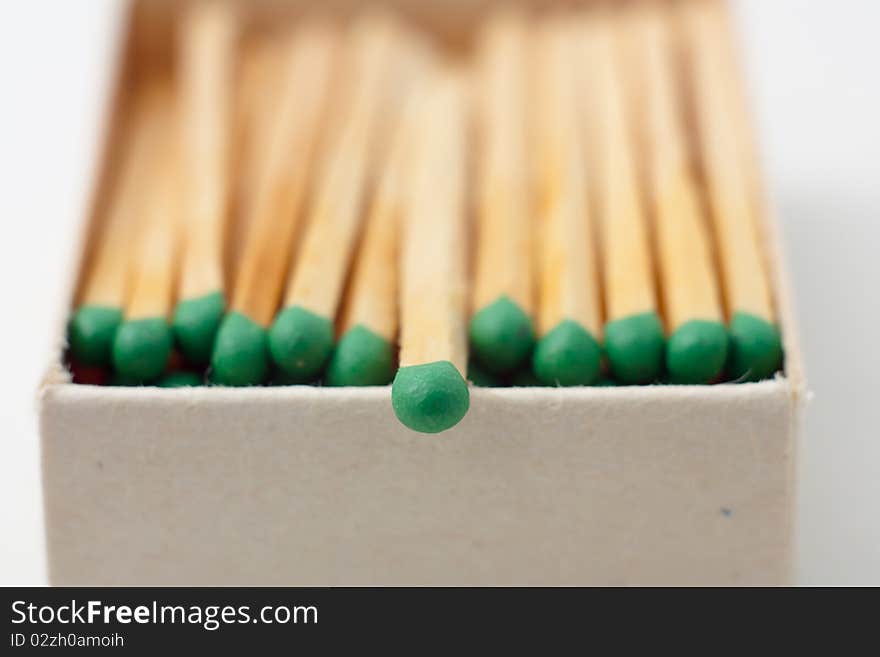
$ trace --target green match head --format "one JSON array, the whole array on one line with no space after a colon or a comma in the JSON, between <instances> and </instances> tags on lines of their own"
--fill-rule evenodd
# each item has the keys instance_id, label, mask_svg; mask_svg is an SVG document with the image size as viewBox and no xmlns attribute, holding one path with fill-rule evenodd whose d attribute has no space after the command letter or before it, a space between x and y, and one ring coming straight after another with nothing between
<instances>
[{"instance_id":1,"label":"green match head","mask_svg":"<svg viewBox=\"0 0 880 657\"><path fill-rule=\"evenodd\" d=\"M115 335L123 317L121 309L109 306L85 305L78 308L73 315L68 326L68 336L71 358L78 363L84 365L105 366L110 364L112 359L112 348Z\"/></svg>"},{"instance_id":2,"label":"green match head","mask_svg":"<svg viewBox=\"0 0 880 657\"><path fill-rule=\"evenodd\" d=\"M334 338L334 326L330 319L318 315L300 306L292 306L280 311L268 333L269 350L273 361L291 380L305 383L315 379L319 376L333 350Z\"/></svg>"},{"instance_id":3,"label":"green match head","mask_svg":"<svg viewBox=\"0 0 880 657\"><path fill-rule=\"evenodd\" d=\"M746 381L758 381L772 376L780 367L783 354L781 336L777 327L768 321L747 313L734 313L730 323L730 351L727 364L728 374L731 378Z\"/></svg>"},{"instance_id":4,"label":"green match head","mask_svg":"<svg viewBox=\"0 0 880 657\"><path fill-rule=\"evenodd\" d=\"M392 386L392 405L397 418L406 426L421 433L437 433L450 428L459 422L467 413L469 406L469 392L467 384L453 364L448 361L438 361L426 364L402 367L398 371Z\"/></svg>"},{"instance_id":5,"label":"green match head","mask_svg":"<svg viewBox=\"0 0 880 657\"><path fill-rule=\"evenodd\" d=\"M502 381L495 375L483 369L480 364L473 360L469 360L467 368L467 381L478 387L500 387L504 385Z\"/></svg>"},{"instance_id":6,"label":"green match head","mask_svg":"<svg viewBox=\"0 0 880 657\"><path fill-rule=\"evenodd\" d=\"M506 296L501 296L495 301L479 310L471 319L469 329L470 342L474 356L486 370L496 373L505 373L513 371L527 359L535 345L535 335L531 319L513 300Z\"/></svg>"},{"instance_id":7,"label":"green match head","mask_svg":"<svg viewBox=\"0 0 880 657\"><path fill-rule=\"evenodd\" d=\"M676 384L706 384L717 378L722 371L727 357L729 337L724 325L718 321L692 320L685 323L672 333L667 342L666 365L670 382Z\"/></svg>"},{"instance_id":8,"label":"green match head","mask_svg":"<svg viewBox=\"0 0 880 657\"><path fill-rule=\"evenodd\" d=\"M376 386L387 385L393 379L394 353L393 346L389 341L362 325L356 325L347 331L338 342L325 372L324 381L327 386Z\"/></svg>"},{"instance_id":9,"label":"green match head","mask_svg":"<svg viewBox=\"0 0 880 657\"><path fill-rule=\"evenodd\" d=\"M179 370L179 371L169 373L159 379L156 386L167 388L190 387L203 386L203 380L200 375L190 371Z\"/></svg>"},{"instance_id":10,"label":"green match head","mask_svg":"<svg viewBox=\"0 0 880 657\"><path fill-rule=\"evenodd\" d=\"M152 381L159 377L165 369L173 346L173 339L171 329L164 317L155 317L124 321L117 330L113 345L113 363L116 371L124 376L143 382Z\"/></svg>"},{"instance_id":11,"label":"green match head","mask_svg":"<svg viewBox=\"0 0 880 657\"><path fill-rule=\"evenodd\" d=\"M260 385L268 375L269 365L266 330L241 312L229 312L223 319L217 332L211 360L211 380L219 385L234 386Z\"/></svg>"},{"instance_id":12,"label":"green match head","mask_svg":"<svg viewBox=\"0 0 880 657\"><path fill-rule=\"evenodd\" d=\"M577 322L572 320L563 320L539 340L533 355L533 369L538 379L546 385L559 385L563 386L590 385L595 381L600 372L601 360L601 349L594 336Z\"/></svg>"},{"instance_id":13,"label":"green match head","mask_svg":"<svg viewBox=\"0 0 880 657\"><path fill-rule=\"evenodd\" d=\"M654 311L621 318L608 323L605 329L605 351L613 374L620 382L628 384L645 384L655 381L660 376L663 366L665 340L662 324Z\"/></svg>"},{"instance_id":14,"label":"green match head","mask_svg":"<svg viewBox=\"0 0 880 657\"><path fill-rule=\"evenodd\" d=\"M219 291L199 297L183 300L177 304L172 321L172 326L177 343L185 359L192 364L202 366L207 364L210 360L214 341L218 328L223 317L225 305L223 294Z\"/></svg>"}]
</instances>

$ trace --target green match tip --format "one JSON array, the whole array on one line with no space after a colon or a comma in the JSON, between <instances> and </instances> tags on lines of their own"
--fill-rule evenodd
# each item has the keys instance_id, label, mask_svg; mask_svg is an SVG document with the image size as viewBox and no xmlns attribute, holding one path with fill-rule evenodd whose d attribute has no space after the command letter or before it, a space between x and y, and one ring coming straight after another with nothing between
<instances>
[{"instance_id":1,"label":"green match tip","mask_svg":"<svg viewBox=\"0 0 880 657\"><path fill-rule=\"evenodd\" d=\"M178 371L165 374L157 383L158 387L168 388L189 387L195 387L203 385L203 380L201 376L193 372L187 371Z\"/></svg>"},{"instance_id":2,"label":"green match tip","mask_svg":"<svg viewBox=\"0 0 880 657\"><path fill-rule=\"evenodd\" d=\"M533 356L533 370L538 379L546 385L574 386L592 384L600 374L601 358L601 349L593 335L574 320L563 320L538 341Z\"/></svg>"},{"instance_id":3,"label":"green match tip","mask_svg":"<svg viewBox=\"0 0 880 657\"><path fill-rule=\"evenodd\" d=\"M670 382L676 384L706 384L718 377L724 366L728 350L729 337L724 325L717 321L691 320L680 326L667 340L666 363Z\"/></svg>"},{"instance_id":4,"label":"green match tip","mask_svg":"<svg viewBox=\"0 0 880 657\"><path fill-rule=\"evenodd\" d=\"M481 365L473 360L469 360L467 370L467 380L474 385L478 387L502 387L504 384L497 376L483 369Z\"/></svg>"},{"instance_id":5,"label":"green match tip","mask_svg":"<svg viewBox=\"0 0 880 657\"><path fill-rule=\"evenodd\" d=\"M501 296L495 301L475 313L470 322L469 334L472 350L476 358L485 369L498 374L510 372L518 367L528 358L535 344L535 334L530 316L507 296Z\"/></svg>"},{"instance_id":6,"label":"green match tip","mask_svg":"<svg viewBox=\"0 0 880 657\"><path fill-rule=\"evenodd\" d=\"M329 361L324 378L324 383L329 386L380 386L389 384L393 377L394 354L392 344L387 340L362 325L356 325L346 332L339 341Z\"/></svg>"},{"instance_id":7,"label":"green match tip","mask_svg":"<svg viewBox=\"0 0 880 657\"><path fill-rule=\"evenodd\" d=\"M406 426L416 431L424 433L437 433L451 428L465 416L469 407L469 393L467 384L453 364L448 361L439 361L430 363L399 368L392 385L392 405L397 418Z\"/></svg>"},{"instance_id":8,"label":"green match tip","mask_svg":"<svg viewBox=\"0 0 880 657\"><path fill-rule=\"evenodd\" d=\"M195 365L206 365L210 360L216 334L223 317L225 306L225 301L222 293L218 291L200 297L183 300L177 304L172 322L172 326L177 343L185 359Z\"/></svg>"},{"instance_id":9,"label":"green match tip","mask_svg":"<svg viewBox=\"0 0 880 657\"><path fill-rule=\"evenodd\" d=\"M77 309L69 323L68 330L68 336L71 358L79 364L90 366L105 366L110 364L112 357L112 348L115 335L123 317L121 310L110 306L84 305Z\"/></svg>"},{"instance_id":10,"label":"green match tip","mask_svg":"<svg viewBox=\"0 0 880 657\"><path fill-rule=\"evenodd\" d=\"M238 386L259 385L266 378L269 368L266 332L264 328L243 314L236 312L229 312L223 319L218 330L211 359L211 380L219 385Z\"/></svg>"},{"instance_id":11,"label":"green match tip","mask_svg":"<svg viewBox=\"0 0 880 657\"><path fill-rule=\"evenodd\" d=\"M728 375L734 379L744 381L756 381L771 377L780 367L783 355L782 342L778 327L762 318L746 313L734 313L730 323L730 352L727 365Z\"/></svg>"},{"instance_id":12,"label":"green match tip","mask_svg":"<svg viewBox=\"0 0 880 657\"><path fill-rule=\"evenodd\" d=\"M292 306L280 311L269 331L268 340L270 354L277 367L285 373L290 380L305 383L315 379L319 376L333 350L334 338L334 326L330 319L320 316L299 306Z\"/></svg>"},{"instance_id":13,"label":"green match tip","mask_svg":"<svg viewBox=\"0 0 880 657\"><path fill-rule=\"evenodd\" d=\"M171 328L165 318L155 317L126 321L121 324L116 333L113 344L113 363L117 372L125 377L144 382L152 381L159 377L166 368L173 344Z\"/></svg>"},{"instance_id":14,"label":"green match tip","mask_svg":"<svg viewBox=\"0 0 880 657\"><path fill-rule=\"evenodd\" d=\"M657 380L662 371L665 341L663 329L659 318L655 312L647 312L615 320L606 324L604 346L611 370L618 381L628 384L646 384Z\"/></svg>"}]
</instances>

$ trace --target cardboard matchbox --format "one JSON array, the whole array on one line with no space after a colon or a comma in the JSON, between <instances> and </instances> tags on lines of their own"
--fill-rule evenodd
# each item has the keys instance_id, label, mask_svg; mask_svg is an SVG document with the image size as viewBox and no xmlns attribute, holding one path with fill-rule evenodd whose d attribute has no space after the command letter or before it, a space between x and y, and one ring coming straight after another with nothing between
<instances>
[{"instance_id":1,"label":"cardboard matchbox","mask_svg":"<svg viewBox=\"0 0 880 657\"><path fill-rule=\"evenodd\" d=\"M603 388L471 388L471 411L458 427L434 437L408 431L393 417L389 388L278 387L161 389L73 385L62 361L64 328L74 294L67 297L50 366L39 390L39 401L49 575L55 585L453 585L782 584L791 581L796 444L799 410L805 388L796 331L772 214L768 213L768 257L786 350L785 373L761 383ZM119 100L138 72L139 59L160 56L171 38L168 24L183 3L136 1L131 17L121 25L116 93L109 93L107 144L97 172L92 217L74 256L81 271L112 168ZM459 38L486 2L397 0L395 4L443 35ZM303 5L265 0L248 4L257 21ZM342 11L356 3L336 0L328 5Z\"/></svg>"}]
</instances>

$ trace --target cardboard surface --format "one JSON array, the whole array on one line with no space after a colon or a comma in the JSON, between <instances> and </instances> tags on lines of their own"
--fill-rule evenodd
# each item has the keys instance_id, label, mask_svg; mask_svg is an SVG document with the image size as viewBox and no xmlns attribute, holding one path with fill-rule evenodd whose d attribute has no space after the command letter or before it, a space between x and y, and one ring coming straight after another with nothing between
<instances>
[{"instance_id":1,"label":"cardboard surface","mask_svg":"<svg viewBox=\"0 0 880 657\"><path fill-rule=\"evenodd\" d=\"M793 423L790 389L785 379L741 386L474 390L472 411L460 425L439 437L408 432L393 418L388 389L330 390L310 387L176 390L51 386L43 390L41 417L51 582L59 584L638 584L779 583L789 580L792 494L791 470Z\"/></svg>"}]
</instances>

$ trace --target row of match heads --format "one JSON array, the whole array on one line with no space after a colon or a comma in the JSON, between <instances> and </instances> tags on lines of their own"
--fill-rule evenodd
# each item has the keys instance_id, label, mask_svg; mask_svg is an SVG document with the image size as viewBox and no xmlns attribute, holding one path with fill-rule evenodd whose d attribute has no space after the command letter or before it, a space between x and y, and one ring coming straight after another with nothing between
<instances>
[{"instance_id":1,"label":"row of match heads","mask_svg":"<svg viewBox=\"0 0 880 657\"><path fill-rule=\"evenodd\" d=\"M147 194L116 193L69 325L69 357L75 381L116 385L197 386L307 385L392 387L392 404L399 420L414 430L432 434L453 427L468 412L470 386L587 386L708 383L764 380L782 367L782 347L759 254L762 248L747 169L754 164L736 139L742 122L717 110L740 102L731 93L726 21L713 0L682 2L681 16L665 3L644 3L629 13L563 15L534 22L517 13L487 17L472 58L450 65L395 20L373 16L340 30L306 25L292 29L286 48L273 48L278 76L263 81L277 96L257 119L273 127L259 131L269 146L244 213L247 227L231 284L219 276L197 295L182 282L190 271L219 271L224 256L191 246L232 240L223 211L211 221L167 217L178 196L223 195L213 207L226 208L236 163L205 165L205 152L228 158L230 104L238 91L227 68L235 58L234 20L226 5L203 5L182 27L180 70L174 90L134 101L136 117L124 138L143 147L127 149L117 186L124 191L146 184ZM680 91L676 76L680 37L692 62L689 90ZM691 114L714 138L693 141L685 118ZM183 191L168 183L181 169L192 188ZM730 198L747 198L744 214L729 213ZM155 116L178 104L183 110L164 123ZM702 172L692 171L687 149L696 149ZM276 205L278 184L288 189L286 203ZM638 86L639 103L626 93ZM717 249L722 267L709 262ZM159 209L143 209L145 197Z\"/></svg>"}]
</instances>

